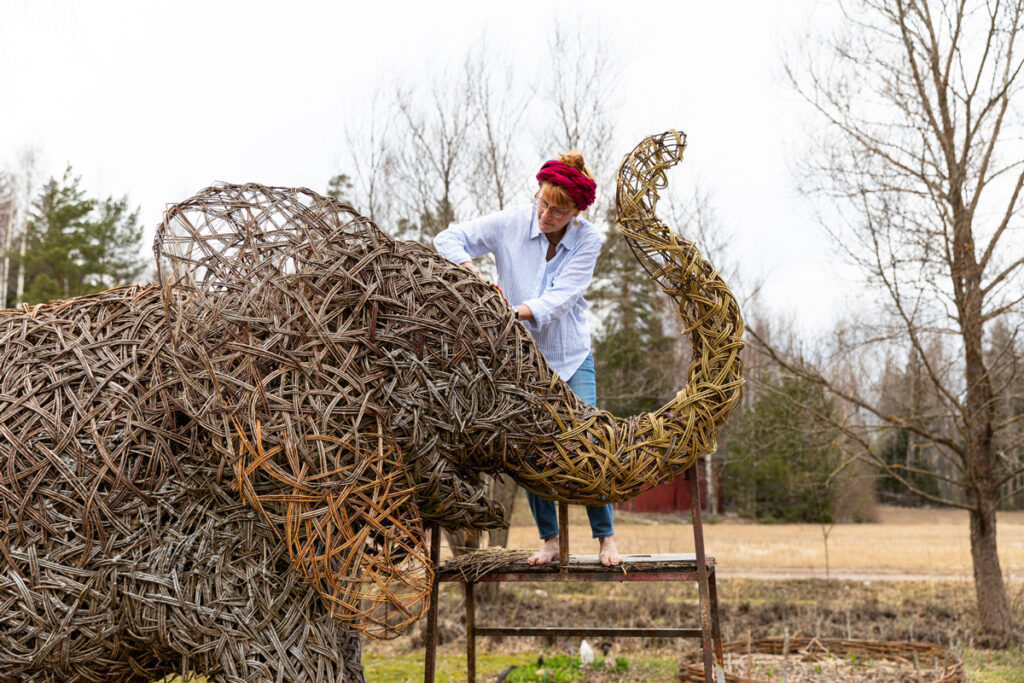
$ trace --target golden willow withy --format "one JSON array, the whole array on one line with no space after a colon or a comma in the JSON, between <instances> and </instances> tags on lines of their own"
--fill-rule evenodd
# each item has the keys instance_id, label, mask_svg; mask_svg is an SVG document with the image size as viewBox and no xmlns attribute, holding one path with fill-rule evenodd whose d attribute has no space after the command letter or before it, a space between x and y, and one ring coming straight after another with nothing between
<instances>
[{"instance_id":1,"label":"golden willow withy","mask_svg":"<svg viewBox=\"0 0 1024 683\"><path fill-rule=\"evenodd\" d=\"M248 185L214 186L169 209L155 239L160 286L122 288L91 296L0 313L0 501L2 508L0 599L12 606L0 623L0 680L124 680L188 670L214 672L223 680L362 680L357 633L389 638L423 615L432 575L425 548L424 521L457 527L491 528L505 524L505 510L485 496L480 476L504 472L535 491L572 502L621 501L680 472L700 453L714 450L715 433L739 397L741 319L735 301L712 267L654 216L655 202L666 169L680 159L685 139L673 131L647 140L625 159L619 175L619 227L648 271L677 302L695 348L687 385L676 399L657 412L623 420L582 404L548 366L497 290L419 243L394 241L349 206L306 190Z\"/></svg>"}]
</instances>

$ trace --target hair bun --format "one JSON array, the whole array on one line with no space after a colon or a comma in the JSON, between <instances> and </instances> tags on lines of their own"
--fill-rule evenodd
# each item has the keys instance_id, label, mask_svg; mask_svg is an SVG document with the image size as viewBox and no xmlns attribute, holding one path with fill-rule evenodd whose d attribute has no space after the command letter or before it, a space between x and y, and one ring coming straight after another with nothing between
<instances>
[{"instance_id":1,"label":"hair bun","mask_svg":"<svg viewBox=\"0 0 1024 683\"><path fill-rule=\"evenodd\" d=\"M586 165L582 154L576 150L570 150L570 151L560 155L558 160L580 171L585 175L590 178L594 177L591 171Z\"/></svg>"}]
</instances>

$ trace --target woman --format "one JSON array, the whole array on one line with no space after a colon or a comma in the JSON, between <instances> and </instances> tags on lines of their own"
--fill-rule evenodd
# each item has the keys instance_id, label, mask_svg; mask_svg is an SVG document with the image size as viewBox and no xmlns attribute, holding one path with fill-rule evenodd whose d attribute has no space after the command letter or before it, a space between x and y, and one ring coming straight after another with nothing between
<instances>
[{"instance_id":1,"label":"woman","mask_svg":"<svg viewBox=\"0 0 1024 683\"><path fill-rule=\"evenodd\" d=\"M588 405L596 404L596 387L584 293L591 281L602 241L599 231L578 215L593 203L597 186L580 153L573 151L544 163L536 177L539 184L535 205L519 206L450 227L436 236L433 245L441 255L479 274L471 259L491 252L495 257L498 273L498 285L513 306L515 317L527 327L550 366L567 381L571 389ZM528 491L527 496L543 545L528 561L530 565L541 565L559 558L557 505ZM600 562L607 567L622 562L614 542L611 504L587 507L593 536L600 541Z\"/></svg>"}]
</instances>

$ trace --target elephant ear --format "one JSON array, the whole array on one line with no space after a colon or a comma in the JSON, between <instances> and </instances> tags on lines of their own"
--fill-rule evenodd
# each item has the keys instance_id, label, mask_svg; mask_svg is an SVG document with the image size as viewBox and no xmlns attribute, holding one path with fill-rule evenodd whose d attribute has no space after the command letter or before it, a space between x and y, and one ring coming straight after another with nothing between
<instances>
[{"instance_id":1,"label":"elephant ear","mask_svg":"<svg viewBox=\"0 0 1024 683\"><path fill-rule=\"evenodd\" d=\"M251 443L244 430L238 430L243 452L235 465L235 481L241 496L280 532L294 567L318 592L333 615L353 629L375 638L395 637L424 613L433 574L425 550L423 531L415 511L413 491L394 442L379 425L376 431L365 429L346 442L326 435L305 435L306 443L333 456L331 464L318 474L307 474L303 469L283 471L276 453L265 450L261 439ZM284 445L286 462L301 462L299 450L286 440Z\"/></svg>"},{"instance_id":2,"label":"elephant ear","mask_svg":"<svg viewBox=\"0 0 1024 683\"><path fill-rule=\"evenodd\" d=\"M182 389L174 398L182 410L208 430L215 454L235 476L237 491L288 548L294 569L317 590L338 619L372 636L390 636L422 614L431 579L422 526L406 468L386 427L386 407L375 404L372 382L379 377L376 360L381 351L374 336L379 303L372 296L381 279L378 257L391 252L395 243L349 206L304 190L246 185L215 186L168 210L155 244L164 309L169 328L169 357L180 376Z\"/></svg>"}]
</instances>

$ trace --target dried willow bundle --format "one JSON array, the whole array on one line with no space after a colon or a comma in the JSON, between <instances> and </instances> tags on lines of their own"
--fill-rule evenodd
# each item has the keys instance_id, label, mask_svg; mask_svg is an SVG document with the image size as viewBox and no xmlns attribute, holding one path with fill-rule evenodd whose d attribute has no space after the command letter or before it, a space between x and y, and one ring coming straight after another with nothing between
<instances>
[{"instance_id":1,"label":"dried willow bundle","mask_svg":"<svg viewBox=\"0 0 1024 683\"><path fill-rule=\"evenodd\" d=\"M687 388L658 412L622 421L581 403L546 363L497 290L419 243L393 241L349 206L306 190L246 185L212 187L168 210L156 240L160 288L132 288L0 314L0 502L3 506L0 635L0 679L80 681L147 679L182 668L216 672L225 680L361 680L357 632L381 638L393 635L422 615L432 576L425 549L423 521L458 527L491 528L505 524L505 511L485 496L480 475L504 471L536 492L579 503L623 500L684 470L699 453L714 450L715 433L739 395L741 321L735 302L713 268L658 220L653 211L666 169L682 157L683 137L673 132L647 140L625 159L619 178L620 227L649 271L678 302L695 348Z\"/></svg>"},{"instance_id":2,"label":"dried willow bundle","mask_svg":"<svg viewBox=\"0 0 1024 683\"><path fill-rule=\"evenodd\" d=\"M456 555L443 564L442 571L447 572L458 572L464 582L474 582L499 568L504 567L512 563L525 561L531 553L525 550L496 547L489 547L481 549L464 549L471 551L460 555Z\"/></svg>"}]
</instances>

